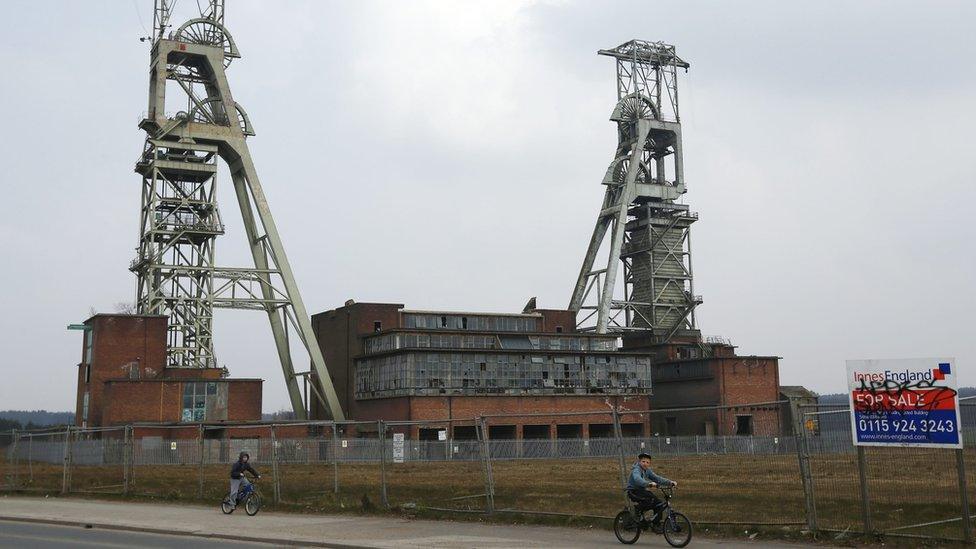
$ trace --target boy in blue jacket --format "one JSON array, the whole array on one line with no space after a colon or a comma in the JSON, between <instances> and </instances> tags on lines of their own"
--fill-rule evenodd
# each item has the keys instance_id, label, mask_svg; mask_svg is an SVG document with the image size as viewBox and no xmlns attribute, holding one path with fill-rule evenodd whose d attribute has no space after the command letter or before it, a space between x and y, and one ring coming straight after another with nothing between
<instances>
[{"instance_id":1,"label":"boy in blue jacket","mask_svg":"<svg viewBox=\"0 0 976 549\"><path fill-rule=\"evenodd\" d=\"M668 479L655 474L651 469L651 456L646 453L641 453L633 467L627 483L627 493L630 499L635 502L638 513L642 513L653 509L654 515L650 524L655 532L660 531L661 513L665 503L655 496L651 490L658 485L677 486L677 482Z\"/></svg>"}]
</instances>

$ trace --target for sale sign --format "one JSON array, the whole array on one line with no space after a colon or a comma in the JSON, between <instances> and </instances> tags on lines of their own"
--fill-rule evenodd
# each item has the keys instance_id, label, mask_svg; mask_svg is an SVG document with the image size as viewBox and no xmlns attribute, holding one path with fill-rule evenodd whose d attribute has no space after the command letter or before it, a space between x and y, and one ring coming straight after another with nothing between
<instances>
[{"instance_id":1,"label":"for sale sign","mask_svg":"<svg viewBox=\"0 0 976 549\"><path fill-rule=\"evenodd\" d=\"M952 358L930 358L926 359L863 360L847 360L847 372L851 409L852 434L855 445L870 446L910 446L962 448L955 362Z\"/></svg>"}]
</instances>

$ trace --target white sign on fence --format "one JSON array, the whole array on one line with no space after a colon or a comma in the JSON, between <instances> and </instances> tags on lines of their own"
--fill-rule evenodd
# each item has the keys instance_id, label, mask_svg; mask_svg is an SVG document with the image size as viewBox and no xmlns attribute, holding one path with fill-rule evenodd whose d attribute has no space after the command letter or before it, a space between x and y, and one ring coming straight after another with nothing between
<instances>
[{"instance_id":1,"label":"white sign on fence","mask_svg":"<svg viewBox=\"0 0 976 549\"><path fill-rule=\"evenodd\" d=\"M404 454L405 438L403 433L393 433L393 463L404 463Z\"/></svg>"},{"instance_id":2,"label":"white sign on fence","mask_svg":"<svg viewBox=\"0 0 976 549\"><path fill-rule=\"evenodd\" d=\"M962 448L962 440L956 377L955 360L950 358L928 358L922 359L864 360L847 360L847 372L853 441L856 446L912 446L954 448Z\"/></svg>"},{"instance_id":3,"label":"white sign on fence","mask_svg":"<svg viewBox=\"0 0 976 549\"><path fill-rule=\"evenodd\" d=\"M446 441L447 439L447 431L445 430L439 430L438 433L438 440L441 441Z\"/></svg>"},{"instance_id":4,"label":"white sign on fence","mask_svg":"<svg viewBox=\"0 0 976 549\"><path fill-rule=\"evenodd\" d=\"M174 441L172 442L170 447L172 451L178 450L177 449L177 442Z\"/></svg>"}]
</instances>

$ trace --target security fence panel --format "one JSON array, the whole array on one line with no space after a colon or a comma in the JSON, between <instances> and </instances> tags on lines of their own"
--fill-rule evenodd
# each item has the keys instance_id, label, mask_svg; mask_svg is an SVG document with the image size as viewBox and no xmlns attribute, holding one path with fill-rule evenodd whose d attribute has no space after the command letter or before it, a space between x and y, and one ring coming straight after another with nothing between
<instances>
[{"instance_id":1,"label":"security fence panel","mask_svg":"<svg viewBox=\"0 0 976 549\"><path fill-rule=\"evenodd\" d=\"M746 406L651 410L648 414L651 425L663 427L656 436L646 440L636 439L627 440L626 448L632 453L636 445L644 445L639 449L652 455L652 468L656 473L679 483L673 504L696 523L780 526L800 526L806 523L803 488L793 436L783 427L776 402Z\"/></svg>"},{"instance_id":2,"label":"security fence panel","mask_svg":"<svg viewBox=\"0 0 976 549\"><path fill-rule=\"evenodd\" d=\"M70 446L68 450L68 482L66 486L68 492L85 493L110 493L121 494L128 491L129 459L129 429L125 427L101 429L71 429Z\"/></svg>"},{"instance_id":3,"label":"security fence panel","mask_svg":"<svg viewBox=\"0 0 976 549\"><path fill-rule=\"evenodd\" d=\"M599 412L569 413L531 416L517 419L523 423L517 429L515 417L489 416L484 418L487 428L494 510L499 512L575 516L614 516L624 505L623 478L624 472L621 465L619 440L615 435L613 414L608 410ZM522 436L518 439L519 428Z\"/></svg>"},{"instance_id":4,"label":"security fence panel","mask_svg":"<svg viewBox=\"0 0 976 549\"><path fill-rule=\"evenodd\" d=\"M964 540L967 534L963 521L963 501L960 490L960 471L968 484L967 495L973 493L976 452L971 446L964 450L908 447L855 447L852 438L850 409L846 406L820 406L815 409L804 411L803 437L799 442L808 454L811 473L811 492L818 528L828 530L844 530L896 537ZM976 414L971 413L973 404L962 398L961 413L965 445L970 438L966 433L976 431Z\"/></svg>"},{"instance_id":5,"label":"security fence panel","mask_svg":"<svg viewBox=\"0 0 976 549\"><path fill-rule=\"evenodd\" d=\"M390 507L484 512L490 508L490 484L487 470L489 449L484 435L485 431L479 420L399 422L384 423L380 425L382 460L376 465L380 474L381 502Z\"/></svg>"},{"instance_id":6,"label":"security fence panel","mask_svg":"<svg viewBox=\"0 0 976 549\"><path fill-rule=\"evenodd\" d=\"M130 491L138 495L164 499L196 499L200 498L198 467L201 460L201 429L198 425L178 426L157 426L132 426L131 431L131 444Z\"/></svg>"},{"instance_id":7,"label":"security fence panel","mask_svg":"<svg viewBox=\"0 0 976 549\"><path fill-rule=\"evenodd\" d=\"M2 483L9 489L19 491L52 494L60 493L66 486L66 472L65 465L68 431L27 432L18 432L12 436L12 442L6 453L8 468Z\"/></svg>"}]
</instances>

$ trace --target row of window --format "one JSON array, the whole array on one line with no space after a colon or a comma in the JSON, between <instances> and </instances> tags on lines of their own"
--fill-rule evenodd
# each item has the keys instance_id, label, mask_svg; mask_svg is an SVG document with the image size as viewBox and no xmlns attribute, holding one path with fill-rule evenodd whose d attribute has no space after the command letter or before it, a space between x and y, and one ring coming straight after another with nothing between
<instances>
[{"instance_id":1,"label":"row of window","mask_svg":"<svg viewBox=\"0 0 976 549\"><path fill-rule=\"evenodd\" d=\"M538 332L538 318L517 316L478 316L474 315L403 313L403 325L408 328L447 329L456 330L491 331L520 332Z\"/></svg>"},{"instance_id":2,"label":"row of window","mask_svg":"<svg viewBox=\"0 0 976 549\"><path fill-rule=\"evenodd\" d=\"M482 335L393 333L365 338L365 354L371 354L405 348L481 349L530 350L599 351L615 351L617 347L617 339L612 337L594 337L538 336L503 335L498 336Z\"/></svg>"},{"instance_id":3,"label":"row of window","mask_svg":"<svg viewBox=\"0 0 976 549\"><path fill-rule=\"evenodd\" d=\"M638 393L645 392L651 387L651 366L649 357L631 356L552 356L540 355L414 352L358 360L356 367L356 398L365 398L413 394L433 394L493 392L510 392L565 389L584 392L605 392Z\"/></svg>"}]
</instances>

